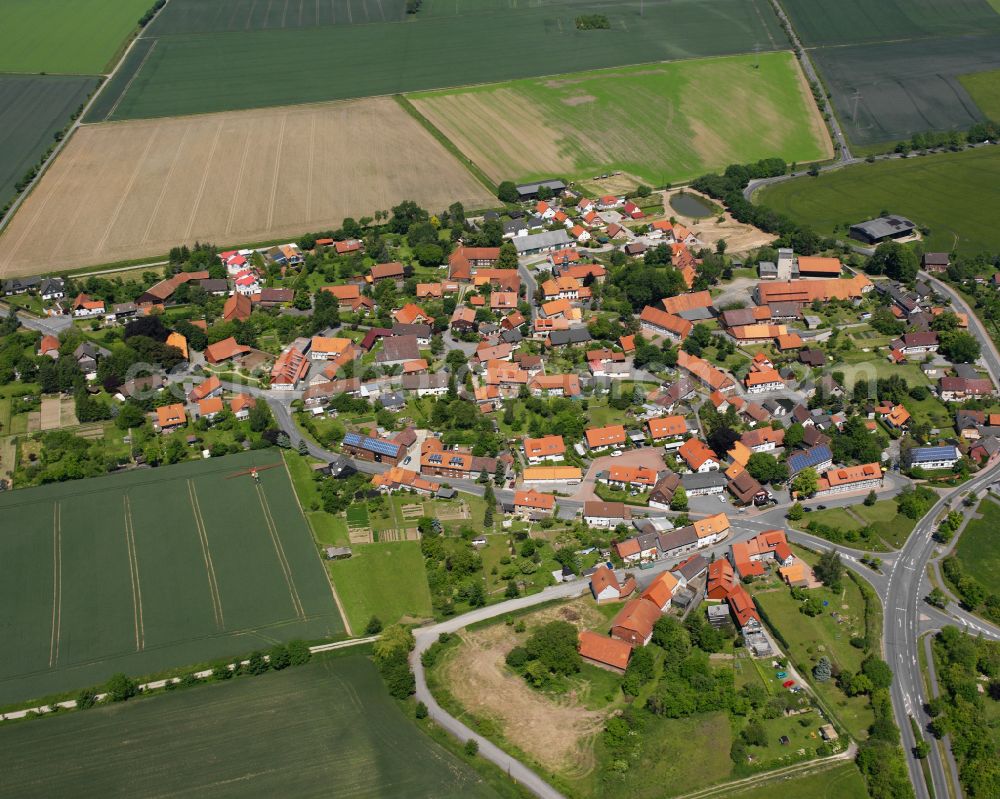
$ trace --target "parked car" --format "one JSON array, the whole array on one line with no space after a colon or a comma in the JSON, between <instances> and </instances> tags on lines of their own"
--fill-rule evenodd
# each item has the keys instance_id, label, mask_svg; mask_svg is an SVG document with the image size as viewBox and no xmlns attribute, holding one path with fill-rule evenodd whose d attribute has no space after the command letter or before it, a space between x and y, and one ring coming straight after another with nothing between
<instances>
[{"instance_id":1,"label":"parked car","mask_svg":"<svg viewBox=\"0 0 1000 799\"><path fill-rule=\"evenodd\" d=\"M403 465L409 464L412 460L412 456L407 456L403 461Z\"/></svg>"},{"instance_id":2,"label":"parked car","mask_svg":"<svg viewBox=\"0 0 1000 799\"><path fill-rule=\"evenodd\" d=\"M819 510L824 510L828 507L826 505L822 504L821 504L817 506L818 511Z\"/></svg>"},{"instance_id":3,"label":"parked car","mask_svg":"<svg viewBox=\"0 0 1000 799\"><path fill-rule=\"evenodd\" d=\"M782 686L787 689L790 688L795 685L795 681L790 679L783 682Z\"/></svg>"},{"instance_id":4,"label":"parked car","mask_svg":"<svg viewBox=\"0 0 1000 799\"><path fill-rule=\"evenodd\" d=\"M615 458L615 457L619 457L623 454L620 450L616 450L611 453L610 457Z\"/></svg>"}]
</instances>

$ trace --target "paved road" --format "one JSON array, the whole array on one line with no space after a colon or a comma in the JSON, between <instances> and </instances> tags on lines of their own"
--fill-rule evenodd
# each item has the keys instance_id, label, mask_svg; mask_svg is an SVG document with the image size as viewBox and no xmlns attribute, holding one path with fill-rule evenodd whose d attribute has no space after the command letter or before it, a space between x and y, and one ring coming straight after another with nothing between
<instances>
[{"instance_id":1,"label":"paved road","mask_svg":"<svg viewBox=\"0 0 1000 799\"><path fill-rule=\"evenodd\" d=\"M948 297L957 308L967 315L969 323L969 332L979 341L982 353L981 360L997 386L1000 373L1000 355L992 339L987 333L981 322L967 302L957 291L947 284L922 271L920 275L938 292Z\"/></svg>"}]
</instances>

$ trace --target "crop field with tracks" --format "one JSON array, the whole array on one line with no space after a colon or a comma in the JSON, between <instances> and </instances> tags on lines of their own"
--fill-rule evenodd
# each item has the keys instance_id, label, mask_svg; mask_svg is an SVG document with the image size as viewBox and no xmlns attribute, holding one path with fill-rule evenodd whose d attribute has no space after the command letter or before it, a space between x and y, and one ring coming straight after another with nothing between
<instances>
[{"instance_id":1,"label":"crop field with tracks","mask_svg":"<svg viewBox=\"0 0 1000 799\"><path fill-rule=\"evenodd\" d=\"M693 177L727 165L778 155L788 161L822 160L833 155L827 131L794 57L788 52L643 65L410 95L407 99L472 161L496 181L537 179L550 173L585 180L600 172L621 171L653 186Z\"/></svg>"},{"instance_id":2,"label":"crop field with tracks","mask_svg":"<svg viewBox=\"0 0 1000 799\"><path fill-rule=\"evenodd\" d=\"M411 799L497 799L500 795L467 765L422 734L390 698L371 660L354 648L349 653L315 656L309 664L263 675L202 686L23 724L7 724L0 729L0 761L4 774L0 795L25 798L63 796L97 799L111 796L210 797L282 796L357 799L404 797Z\"/></svg>"},{"instance_id":3,"label":"crop field with tracks","mask_svg":"<svg viewBox=\"0 0 1000 799\"><path fill-rule=\"evenodd\" d=\"M54 142L53 135L63 129L97 83L94 78L65 76L0 75L0 208L15 195L15 186Z\"/></svg>"},{"instance_id":4,"label":"crop field with tracks","mask_svg":"<svg viewBox=\"0 0 1000 799\"><path fill-rule=\"evenodd\" d=\"M853 144L864 146L904 139L926 131L963 130L984 119L985 112L963 86L962 76L1000 68L1000 12L986 0L889 0L789 0L783 5L832 96L834 108Z\"/></svg>"},{"instance_id":5,"label":"crop field with tracks","mask_svg":"<svg viewBox=\"0 0 1000 799\"><path fill-rule=\"evenodd\" d=\"M3 531L0 535L0 603L4 609L0 640L6 654L0 666L0 705L97 684L119 670L137 676L270 646L274 641L325 638L342 634L343 626L329 583L283 465L261 471L259 485L246 472L251 465L281 464L280 453L261 452L5 493L0 499Z\"/></svg>"},{"instance_id":6,"label":"crop field with tracks","mask_svg":"<svg viewBox=\"0 0 1000 799\"><path fill-rule=\"evenodd\" d=\"M435 0L425 0L419 13L400 19L401 0L337 0L331 5L289 0L252 3L241 0L224 0L212 4L172 0L145 34L142 57L130 58L88 121L170 116L361 97L490 82L630 64L786 48L788 43L767 0ZM577 15L606 13L611 26L609 30L576 30Z\"/></svg>"},{"instance_id":7,"label":"crop field with tracks","mask_svg":"<svg viewBox=\"0 0 1000 799\"><path fill-rule=\"evenodd\" d=\"M344 217L369 215L410 198L435 211L458 199L471 209L487 206L494 200L466 169L390 98L354 102L82 127L24 204L0 240L0 277L38 272L38 252L45 251L49 268L68 268L164 254L174 245L202 240L222 245L267 240L338 226Z\"/></svg>"}]
</instances>

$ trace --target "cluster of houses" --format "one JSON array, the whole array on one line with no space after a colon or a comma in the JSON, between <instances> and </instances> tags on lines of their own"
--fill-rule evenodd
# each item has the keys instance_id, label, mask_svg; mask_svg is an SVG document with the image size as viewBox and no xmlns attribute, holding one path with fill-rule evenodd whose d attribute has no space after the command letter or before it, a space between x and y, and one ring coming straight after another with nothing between
<instances>
[{"instance_id":1,"label":"cluster of houses","mask_svg":"<svg viewBox=\"0 0 1000 799\"><path fill-rule=\"evenodd\" d=\"M171 403L157 407L154 412L154 429L166 435L174 432L186 426L189 422L202 418L211 421L228 408L237 420L246 420L257 401L252 395L243 392L226 392L219 378L213 374L197 385L187 394L185 402ZM131 381L122 388L123 398L141 389L158 388L163 385L159 377L136 378L142 382Z\"/></svg>"},{"instance_id":2,"label":"cluster of houses","mask_svg":"<svg viewBox=\"0 0 1000 799\"><path fill-rule=\"evenodd\" d=\"M644 590L639 591L637 578L629 571L621 581L608 564L602 564L590 573L590 590L597 604L624 602L623 606L610 623L608 635L586 630L580 633L578 647L581 657L603 668L624 672L635 648L647 645L652 638L656 622L673 607L683 612L705 600L709 622L718 628L732 623L742 635L747 647L757 658L773 654L771 643L765 632L758 610L743 583L764 575L771 563L788 586L805 588L817 585L809 565L794 555L782 530L765 531L747 540L731 543L727 557L711 561L695 550L711 546L726 537L729 527L725 514L701 521L708 530L689 531L688 535L699 543L679 549L671 545L664 551L659 541L665 536L675 535L689 528L662 533L650 531L617 543L614 550L627 569L637 563L633 554L638 546L649 552L662 552L665 560L678 560L671 569L659 571Z\"/></svg>"}]
</instances>

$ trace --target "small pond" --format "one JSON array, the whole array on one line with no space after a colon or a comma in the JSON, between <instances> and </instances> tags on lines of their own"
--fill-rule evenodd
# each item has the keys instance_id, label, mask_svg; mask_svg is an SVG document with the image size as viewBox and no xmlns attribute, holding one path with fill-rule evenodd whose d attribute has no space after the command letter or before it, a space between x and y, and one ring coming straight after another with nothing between
<instances>
[{"instance_id":1,"label":"small pond","mask_svg":"<svg viewBox=\"0 0 1000 799\"><path fill-rule=\"evenodd\" d=\"M670 205L680 215L693 218L702 218L713 216L717 211L703 199L695 195L684 193L679 193L670 198Z\"/></svg>"}]
</instances>

